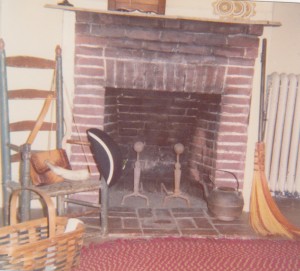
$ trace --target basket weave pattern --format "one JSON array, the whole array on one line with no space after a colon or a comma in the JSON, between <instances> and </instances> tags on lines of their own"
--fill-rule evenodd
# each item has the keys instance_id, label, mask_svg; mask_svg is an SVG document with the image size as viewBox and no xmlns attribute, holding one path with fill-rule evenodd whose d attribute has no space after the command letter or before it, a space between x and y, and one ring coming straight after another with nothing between
<instances>
[{"instance_id":1,"label":"basket weave pattern","mask_svg":"<svg viewBox=\"0 0 300 271\"><path fill-rule=\"evenodd\" d=\"M20 223L16 223L16 196L21 191L14 191L11 202L11 209L10 213L11 219L11 225L6 227L0 228L0 270L20 270L24 271L33 270L71 270L71 268L79 264L80 252L83 242L83 238L84 228L83 224L79 223L74 231L69 232L65 232L66 226L68 222L68 218L64 217L56 217L55 213L55 209L51 200L46 194L39 190L30 188L30 190L38 193L46 204L48 212L48 218L42 218Z\"/></svg>"}]
</instances>

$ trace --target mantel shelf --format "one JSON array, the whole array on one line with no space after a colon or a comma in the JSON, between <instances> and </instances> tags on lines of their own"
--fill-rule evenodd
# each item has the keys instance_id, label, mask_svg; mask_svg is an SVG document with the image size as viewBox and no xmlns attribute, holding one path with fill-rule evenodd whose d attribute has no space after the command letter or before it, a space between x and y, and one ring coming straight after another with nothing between
<instances>
[{"instance_id":1,"label":"mantel shelf","mask_svg":"<svg viewBox=\"0 0 300 271\"><path fill-rule=\"evenodd\" d=\"M65 11L71 11L78 12L76 11L86 12L90 12L103 14L107 14L127 16L141 17L154 18L168 19L173 20L185 20L198 21L207 22L220 23L237 24L258 25L269 26L274 27L281 26L280 22L271 21L257 20L235 19L220 19L193 17L182 16L164 15L151 14L136 12L127 12L117 11L103 10L83 8L59 5L52 5L48 4L44 6L47 8L57 9Z\"/></svg>"}]
</instances>

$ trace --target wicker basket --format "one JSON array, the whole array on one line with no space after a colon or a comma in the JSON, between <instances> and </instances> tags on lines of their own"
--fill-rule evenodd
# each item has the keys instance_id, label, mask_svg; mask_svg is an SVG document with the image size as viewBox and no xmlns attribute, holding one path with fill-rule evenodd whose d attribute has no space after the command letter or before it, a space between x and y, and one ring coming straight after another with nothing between
<instances>
[{"instance_id":1,"label":"wicker basket","mask_svg":"<svg viewBox=\"0 0 300 271\"><path fill-rule=\"evenodd\" d=\"M83 242L84 224L78 223L75 229L69 232L65 232L66 227L69 219L65 217L56 217L55 210L51 198L43 192L34 188L27 189L40 195L47 208L48 213L48 217L29 221L21 223L17 223L16 215L18 194L23 190L16 190L12 193L10 209L10 226L0 228L0 270L18 270L22 271L33 270L71 270L71 268L79 264L80 252Z\"/></svg>"}]
</instances>

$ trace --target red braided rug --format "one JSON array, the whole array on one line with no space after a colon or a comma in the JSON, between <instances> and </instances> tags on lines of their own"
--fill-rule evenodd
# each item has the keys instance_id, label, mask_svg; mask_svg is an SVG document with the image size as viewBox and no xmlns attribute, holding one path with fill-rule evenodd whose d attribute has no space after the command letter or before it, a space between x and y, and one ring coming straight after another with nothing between
<instances>
[{"instance_id":1,"label":"red braided rug","mask_svg":"<svg viewBox=\"0 0 300 271\"><path fill-rule=\"evenodd\" d=\"M282 240L278 241L262 240L211 239L183 238L157 238L155 239L118 240L106 243L93 245L83 248L81 254L81 263L79 268L74 269L74 271L123 271L182 270L193 271L191 270L242 271L248 270L255 271L300 271L300 241L292 241Z\"/></svg>"}]
</instances>

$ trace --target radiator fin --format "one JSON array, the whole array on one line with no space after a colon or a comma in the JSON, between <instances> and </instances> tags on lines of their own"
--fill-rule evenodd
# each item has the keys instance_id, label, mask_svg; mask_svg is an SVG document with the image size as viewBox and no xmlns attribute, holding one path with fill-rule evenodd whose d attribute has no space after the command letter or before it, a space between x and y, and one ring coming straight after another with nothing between
<instances>
[{"instance_id":1,"label":"radiator fin","mask_svg":"<svg viewBox=\"0 0 300 271\"><path fill-rule=\"evenodd\" d=\"M267 79L267 91L268 95L267 100L266 129L265 139L266 145L266 176L269 181L270 190L277 194L288 195L300 195L300 164L299 160L300 152L299 144L300 130L300 75L272 73Z\"/></svg>"}]
</instances>

